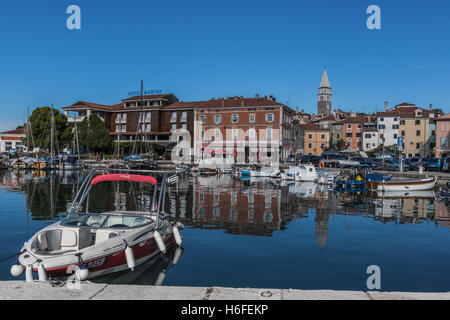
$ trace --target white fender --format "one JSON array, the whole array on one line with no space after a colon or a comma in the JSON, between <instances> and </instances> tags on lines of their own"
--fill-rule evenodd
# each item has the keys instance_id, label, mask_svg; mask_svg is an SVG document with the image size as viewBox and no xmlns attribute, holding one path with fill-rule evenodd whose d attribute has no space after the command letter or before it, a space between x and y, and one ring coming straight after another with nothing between
<instances>
[{"instance_id":1,"label":"white fender","mask_svg":"<svg viewBox=\"0 0 450 320\"><path fill-rule=\"evenodd\" d=\"M179 247L177 247L174 253L173 262L174 265L178 262L180 258L182 253L182 249Z\"/></svg>"},{"instance_id":2,"label":"white fender","mask_svg":"<svg viewBox=\"0 0 450 320\"><path fill-rule=\"evenodd\" d=\"M127 263L129 269L134 270L136 264L133 251L132 248L127 245L125 250L125 254Z\"/></svg>"},{"instance_id":3,"label":"white fender","mask_svg":"<svg viewBox=\"0 0 450 320\"><path fill-rule=\"evenodd\" d=\"M38 277L39 281L47 281L47 278L46 273L44 267L42 263L39 263L38 268Z\"/></svg>"},{"instance_id":4,"label":"white fender","mask_svg":"<svg viewBox=\"0 0 450 320\"><path fill-rule=\"evenodd\" d=\"M156 286L160 286L162 285L164 280L166 276L166 272L168 272L164 269L159 273L154 285Z\"/></svg>"},{"instance_id":5,"label":"white fender","mask_svg":"<svg viewBox=\"0 0 450 320\"><path fill-rule=\"evenodd\" d=\"M34 281L33 276L33 274L32 265L28 265L26 268L26 282L32 282Z\"/></svg>"},{"instance_id":6,"label":"white fender","mask_svg":"<svg viewBox=\"0 0 450 320\"><path fill-rule=\"evenodd\" d=\"M20 276L23 272L24 270L22 266L20 265L16 265L16 264L11 266L10 272L12 276L16 277Z\"/></svg>"},{"instance_id":7,"label":"white fender","mask_svg":"<svg viewBox=\"0 0 450 320\"><path fill-rule=\"evenodd\" d=\"M165 253L166 251L166 247L164 242L160 234L156 229L154 232L154 237L158 247L161 252Z\"/></svg>"},{"instance_id":8,"label":"white fender","mask_svg":"<svg viewBox=\"0 0 450 320\"><path fill-rule=\"evenodd\" d=\"M173 230L173 236L174 234L175 241L178 246L181 246L182 242L182 240L179 230L177 226L174 226L172 232Z\"/></svg>"},{"instance_id":9,"label":"white fender","mask_svg":"<svg viewBox=\"0 0 450 320\"><path fill-rule=\"evenodd\" d=\"M88 268L85 268L87 267L83 265L83 266L77 268L75 272L75 278L79 281L84 281L88 278L89 274L89 272Z\"/></svg>"}]
</instances>

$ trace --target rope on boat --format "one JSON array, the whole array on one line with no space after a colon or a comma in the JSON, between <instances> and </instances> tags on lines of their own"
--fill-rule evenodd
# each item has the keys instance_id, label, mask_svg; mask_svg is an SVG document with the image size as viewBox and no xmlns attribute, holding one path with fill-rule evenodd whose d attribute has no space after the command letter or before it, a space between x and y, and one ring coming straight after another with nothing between
<instances>
[{"instance_id":1,"label":"rope on boat","mask_svg":"<svg viewBox=\"0 0 450 320\"><path fill-rule=\"evenodd\" d=\"M21 254L23 252L18 252L20 253L17 253L13 255L6 257L0 259L0 262L3 262L13 258Z\"/></svg>"}]
</instances>

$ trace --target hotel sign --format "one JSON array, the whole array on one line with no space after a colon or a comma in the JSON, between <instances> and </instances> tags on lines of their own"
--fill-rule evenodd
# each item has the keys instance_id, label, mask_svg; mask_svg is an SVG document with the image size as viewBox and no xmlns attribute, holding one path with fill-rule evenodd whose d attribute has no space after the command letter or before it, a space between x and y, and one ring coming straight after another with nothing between
<instances>
[{"instance_id":1,"label":"hotel sign","mask_svg":"<svg viewBox=\"0 0 450 320\"><path fill-rule=\"evenodd\" d=\"M144 95L159 94L163 92L160 90L144 90L143 92L143 96ZM139 91L132 91L127 93L129 94L127 95L132 96L138 96L142 93Z\"/></svg>"}]
</instances>

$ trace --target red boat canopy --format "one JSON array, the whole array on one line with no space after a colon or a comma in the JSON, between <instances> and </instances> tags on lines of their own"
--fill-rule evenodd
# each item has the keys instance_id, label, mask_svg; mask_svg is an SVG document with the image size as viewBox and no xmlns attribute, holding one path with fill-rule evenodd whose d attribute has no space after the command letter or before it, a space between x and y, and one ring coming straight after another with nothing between
<instances>
[{"instance_id":1,"label":"red boat canopy","mask_svg":"<svg viewBox=\"0 0 450 320\"><path fill-rule=\"evenodd\" d=\"M100 175L94 178L91 182L92 186L100 182L109 181L121 181L140 182L149 183L153 185L157 185L157 181L154 177L148 176L139 175L119 174L106 174L104 175Z\"/></svg>"}]
</instances>

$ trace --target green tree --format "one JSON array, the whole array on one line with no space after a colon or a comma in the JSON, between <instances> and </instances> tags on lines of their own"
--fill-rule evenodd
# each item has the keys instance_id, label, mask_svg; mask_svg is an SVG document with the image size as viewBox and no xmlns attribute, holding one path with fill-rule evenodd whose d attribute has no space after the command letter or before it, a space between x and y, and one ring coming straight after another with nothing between
<instances>
[{"instance_id":1,"label":"green tree","mask_svg":"<svg viewBox=\"0 0 450 320\"><path fill-rule=\"evenodd\" d=\"M109 134L109 130L105 127L105 123L97 116L93 114L89 118L85 118L81 123L77 125L79 142L81 146L84 146L88 152L108 152L111 148L113 144L113 138Z\"/></svg>"},{"instance_id":2,"label":"green tree","mask_svg":"<svg viewBox=\"0 0 450 320\"><path fill-rule=\"evenodd\" d=\"M46 106L34 109L30 117L31 129L35 146L41 148L50 150L51 120L51 108ZM68 124L67 117L56 109L53 109L53 111L55 122L55 134L54 141L56 145L54 150L57 152L68 146L71 139L72 126Z\"/></svg>"}]
</instances>

